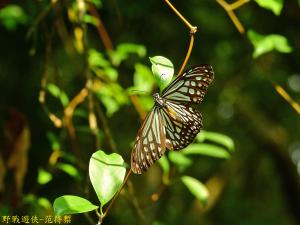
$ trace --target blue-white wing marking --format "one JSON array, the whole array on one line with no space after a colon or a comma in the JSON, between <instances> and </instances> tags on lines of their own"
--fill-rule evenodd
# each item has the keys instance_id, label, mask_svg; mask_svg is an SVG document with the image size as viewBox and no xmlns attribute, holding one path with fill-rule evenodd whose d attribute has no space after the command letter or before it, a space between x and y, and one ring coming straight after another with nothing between
<instances>
[{"instance_id":1,"label":"blue-white wing marking","mask_svg":"<svg viewBox=\"0 0 300 225\"><path fill-rule=\"evenodd\" d=\"M132 152L131 159L131 167L133 172L139 174L146 170L157 160L163 155L166 149L177 150L184 148L192 142L202 126L202 116L199 111L191 106L191 103L200 103L203 99L209 85L212 81L214 77L213 71L211 65L201 65L192 68L177 78L163 91L162 96L165 104L155 104L154 108L150 111L138 133Z\"/></svg>"},{"instance_id":2,"label":"blue-white wing marking","mask_svg":"<svg viewBox=\"0 0 300 225\"><path fill-rule=\"evenodd\" d=\"M194 103L198 104L202 102L203 99L209 85L212 81L214 77L213 69L210 65L204 64L205 65L196 66L183 73L182 75L177 77L162 93L162 98L172 101L180 103Z\"/></svg>"},{"instance_id":3,"label":"blue-white wing marking","mask_svg":"<svg viewBox=\"0 0 300 225\"><path fill-rule=\"evenodd\" d=\"M145 171L157 160L164 154L166 147L166 133L164 125L161 116L160 111L160 107L155 106L148 114L141 127L138 132L132 152L131 157L131 168L134 173L140 174Z\"/></svg>"}]
</instances>

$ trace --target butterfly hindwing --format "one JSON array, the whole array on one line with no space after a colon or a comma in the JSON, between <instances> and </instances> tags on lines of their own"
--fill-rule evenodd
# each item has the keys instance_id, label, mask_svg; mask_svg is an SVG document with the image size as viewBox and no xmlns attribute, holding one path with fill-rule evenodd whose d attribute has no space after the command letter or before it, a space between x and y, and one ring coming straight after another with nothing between
<instances>
[{"instance_id":1,"label":"butterfly hindwing","mask_svg":"<svg viewBox=\"0 0 300 225\"><path fill-rule=\"evenodd\" d=\"M162 93L162 98L172 101L180 103L194 103L198 104L201 103L203 99L209 85L212 81L214 77L214 74L211 66L206 64L202 65L196 66L188 70L181 75L176 78Z\"/></svg>"},{"instance_id":2,"label":"butterfly hindwing","mask_svg":"<svg viewBox=\"0 0 300 225\"><path fill-rule=\"evenodd\" d=\"M202 127L202 116L200 112L196 109L190 106L183 104L177 104L166 100L166 107L162 108L162 116L164 123L166 131L166 137L170 142L173 150L179 150L184 148L194 141L194 139L199 132Z\"/></svg>"}]
</instances>

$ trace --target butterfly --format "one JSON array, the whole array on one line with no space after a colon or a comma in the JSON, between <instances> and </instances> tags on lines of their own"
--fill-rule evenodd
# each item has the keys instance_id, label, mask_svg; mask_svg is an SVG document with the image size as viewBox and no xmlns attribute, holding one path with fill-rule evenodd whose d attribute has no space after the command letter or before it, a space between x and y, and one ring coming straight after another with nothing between
<instances>
[{"instance_id":1,"label":"butterfly","mask_svg":"<svg viewBox=\"0 0 300 225\"><path fill-rule=\"evenodd\" d=\"M165 153L166 149L173 150L179 150L184 148L194 141L194 139L202 127L202 114L192 105L201 103L203 99L208 87L214 78L214 73L212 67L209 65L205 64L203 65L195 66L181 74L163 90L161 95L158 93L152 94L155 102L154 106L147 116L138 132L131 155L131 168L134 173L139 174L146 171L157 160Z\"/></svg>"}]
</instances>

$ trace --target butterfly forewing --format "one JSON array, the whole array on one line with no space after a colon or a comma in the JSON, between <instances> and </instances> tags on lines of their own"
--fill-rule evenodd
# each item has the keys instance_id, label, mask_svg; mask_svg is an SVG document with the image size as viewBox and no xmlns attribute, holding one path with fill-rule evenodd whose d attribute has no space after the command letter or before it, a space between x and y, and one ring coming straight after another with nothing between
<instances>
[{"instance_id":1,"label":"butterfly forewing","mask_svg":"<svg viewBox=\"0 0 300 225\"><path fill-rule=\"evenodd\" d=\"M166 148L173 150L179 150L185 147L191 143L199 132L202 126L202 116L199 111L192 106L193 103L197 104L202 101L209 85L212 81L214 77L213 71L211 65L200 65L190 69L179 76L162 92L162 96L154 95L157 97L155 105L148 115L139 131L132 151L131 162L132 171L139 174L146 170L157 160L164 154Z\"/></svg>"},{"instance_id":2,"label":"butterfly forewing","mask_svg":"<svg viewBox=\"0 0 300 225\"><path fill-rule=\"evenodd\" d=\"M176 102L181 103L200 103L203 99L209 85L212 81L214 77L214 74L211 66L206 64L204 65L196 66L183 73L181 76L179 76L163 91L162 96L165 99Z\"/></svg>"},{"instance_id":3,"label":"butterfly forewing","mask_svg":"<svg viewBox=\"0 0 300 225\"><path fill-rule=\"evenodd\" d=\"M133 172L140 174L145 171L157 160L164 154L166 147L166 137L165 128L162 121L161 115L157 106L155 106L149 113L146 118L142 126L138 132L132 152L131 159L131 167Z\"/></svg>"}]
</instances>

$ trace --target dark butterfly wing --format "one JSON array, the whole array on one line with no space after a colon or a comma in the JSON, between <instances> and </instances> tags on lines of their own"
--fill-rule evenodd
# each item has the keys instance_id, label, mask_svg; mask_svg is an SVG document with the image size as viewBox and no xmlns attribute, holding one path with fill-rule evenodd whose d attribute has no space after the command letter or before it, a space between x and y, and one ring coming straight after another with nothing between
<instances>
[{"instance_id":1,"label":"dark butterfly wing","mask_svg":"<svg viewBox=\"0 0 300 225\"><path fill-rule=\"evenodd\" d=\"M196 66L188 70L181 75L176 78L162 93L162 98L175 102L180 103L200 103L203 99L209 85L213 81L214 75L212 67L209 65L206 64L202 65Z\"/></svg>"},{"instance_id":2,"label":"dark butterfly wing","mask_svg":"<svg viewBox=\"0 0 300 225\"><path fill-rule=\"evenodd\" d=\"M201 65L192 68L178 77L163 91L162 96L165 102L164 106L156 105L148 115L139 131L132 151L131 160L131 167L133 172L139 174L146 170L157 160L164 154L166 148L174 150L182 149L191 143L199 132L202 126L202 117L200 113L189 104L194 103L200 103L203 99L209 85L212 81L214 76L212 68L210 65Z\"/></svg>"},{"instance_id":3,"label":"dark butterfly wing","mask_svg":"<svg viewBox=\"0 0 300 225\"><path fill-rule=\"evenodd\" d=\"M131 168L134 173L140 174L145 171L157 160L164 154L166 147L166 134L165 128L163 124L160 112L160 108L158 106L154 106L154 107L148 114L141 128L139 129L132 152L131 157Z\"/></svg>"},{"instance_id":4,"label":"dark butterfly wing","mask_svg":"<svg viewBox=\"0 0 300 225\"><path fill-rule=\"evenodd\" d=\"M199 132L202 127L202 116L200 112L196 109L191 106L184 104L177 104L170 101L166 101L166 107L161 108L162 112L162 116L166 131L166 136L169 143L170 141L171 150L179 150L184 148L194 141L194 139Z\"/></svg>"}]
</instances>

